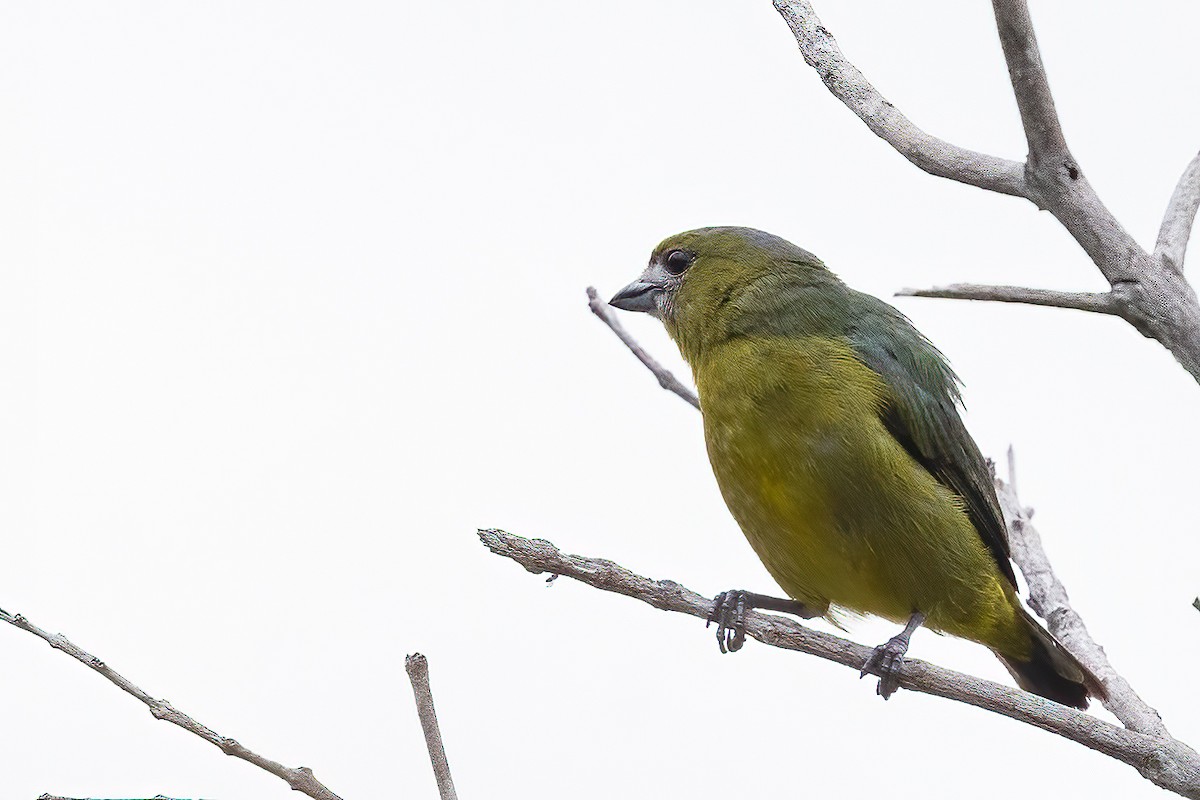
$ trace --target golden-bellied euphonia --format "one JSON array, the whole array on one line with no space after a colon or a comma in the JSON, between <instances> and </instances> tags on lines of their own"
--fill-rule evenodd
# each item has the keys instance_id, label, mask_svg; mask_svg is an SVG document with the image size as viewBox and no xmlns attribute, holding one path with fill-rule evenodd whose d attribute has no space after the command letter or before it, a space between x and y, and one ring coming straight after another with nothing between
<instances>
[{"instance_id":1,"label":"golden-bellied euphonia","mask_svg":"<svg viewBox=\"0 0 1200 800\"><path fill-rule=\"evenodd\" d=\"M611 299L617 308L648 313L660 319L692 369L699 393L708 455L725 502L768 571L793 600L786 602L738 591L719 595L713 612L723 649L741 646L741 615L747 606L791 610L809 618L829 614L831 606L906 623L904 631L876 650L863 669L881 675L879 693L890 696L911 634L921 624L992 648L1022 688L1064 704L1084 708L1094 679L1025 610L1018 599L1005 528L989 468L958 414L959 384L941 353L892 306L846 287L816 256L774 235L748 228L716 227L681 233L659 244L642 276Z\"/></svg>"}]
</instances>

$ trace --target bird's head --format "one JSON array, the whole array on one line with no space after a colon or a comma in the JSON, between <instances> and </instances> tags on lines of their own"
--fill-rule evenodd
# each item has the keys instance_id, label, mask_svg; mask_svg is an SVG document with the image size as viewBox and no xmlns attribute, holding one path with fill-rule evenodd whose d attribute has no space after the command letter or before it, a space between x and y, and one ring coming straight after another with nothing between
<instances>
[{"instance_id":1,"label":"bird's head","mask_svg":"<svg viewBox=\"0 0 1200 800\"><path fill-rule=\"evenodd\" d=\"M760 317L779 301L779 292L790 286L837 281L816 256L779 237L756 229L737 227L709 227L670 236L656 247L643 274L611 298L610 304L623 310L645 312L661 320L689 362L710 344L726 339L750 317Z\"/></svg>"}]
</instances>

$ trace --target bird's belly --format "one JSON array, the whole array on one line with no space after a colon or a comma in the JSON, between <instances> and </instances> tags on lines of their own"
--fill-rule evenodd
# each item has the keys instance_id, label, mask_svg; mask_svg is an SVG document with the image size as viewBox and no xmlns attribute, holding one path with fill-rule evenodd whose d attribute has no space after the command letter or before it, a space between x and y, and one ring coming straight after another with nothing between
<instances>
[{"instance_id":1,"label":"bird's belly","mask_svg":"<svg viewBox=\"0 0 1200 800\"><path fill-rule=\"evenodd\" d=\"M954 632L961 624L1004 612L1007 602L996 568L958 500L907 454L882 426L870 387L856 384L857 375L829 376L831 360L824 359L821 366L807 373L784 375L771 387L699 375L707 445L714 472L728 507L769 572L789 595L819 610L831 604L900 621L918 609L929 616L931 626ZM794 354L786 360L772 356L773 365L799 363Z\"/></svg>"},{"instance_id":2,"label":"bird's belly","mask_svg":"<svg viewBox=\"0 0 1200 800\"><path fill-rule=\"evenodd\" d=\"M832 603L857 611L902 619L914 610L907 591L895 592L886 578L886 561L881 553L880 528L889 522L872 520L857 512L855 505L877 505L881 488L875 479L845 468L849 454L832 452L842 445L827 439L799 443L784 456L774 452L758 437L716 435L709 440L714 470L727 505L766 568L788 594L817 609ZM750 459L741 454L751 452L758 454ZM894 530L898 521L892 514L891 524Z\"/></svg>"}]
</instances>

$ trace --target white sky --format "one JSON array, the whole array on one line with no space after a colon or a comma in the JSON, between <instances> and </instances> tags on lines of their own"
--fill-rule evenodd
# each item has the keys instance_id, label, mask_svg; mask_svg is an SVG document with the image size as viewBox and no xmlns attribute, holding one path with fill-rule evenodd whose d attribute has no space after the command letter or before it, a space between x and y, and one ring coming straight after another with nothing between
<instances>
[{"instance_id":1,"label":"white sky","mask_svg":"<svg viewBox=\"0 0 1200 800\"><path fill-rule=\"evenodd\" d=\"M270 758L305 766L345 798L436 796L402 663L405 652L427 653L452 768L462 797L893 796L1008 798L1038 780L1057 798L1161 796L1131 769L1051 735L964 706L903 692L886 705L848 669L755 644L723 657L701 623L562 580L551 587L479 546L474 529L493 525L712 594L731 587L776 590L723 507L704 454L698 415L658 386L584 306L587 284L608 295L635 276L661 237L705 224L748 224L780 234L817 253L852 286L887 297L898 288L968 280L1087 290L1104 288L1098 273L1056 222L1027 203L925 176L895 154L825 91L768 2L620 0L602 5L540 2L371 3L243 2L6 3L0 12L2 280L1 301L0 606L71 638L149 691ZM1200 543L1195 516L1198 388L1161 348L1116 319L1058 310L902 298L896 304L947 353L966 382L969 426L989 456L1017 446L1021 490L1072 598L1115 663L1181 738L1200 746L1195 664L1200 660ZM1034 2L1034 18L1071 147L1094 185L1138 241L1151 243L1176 178L1200 145L1194 4L1074 3ZM0 628L0 796L293 798L285 784L162 722L96 675L31 636ZM963 146L1020 159L1025 147L987 2L824 2L817 8L849 57L917 124ZM918 632L912 655L1002 681L1008 675L983 647ZM688 374L656 321L629 317L628 328L684 378ZM892 626L865 622L852 633L870 645L894 633Z\"/></svg>"}]
</instances>

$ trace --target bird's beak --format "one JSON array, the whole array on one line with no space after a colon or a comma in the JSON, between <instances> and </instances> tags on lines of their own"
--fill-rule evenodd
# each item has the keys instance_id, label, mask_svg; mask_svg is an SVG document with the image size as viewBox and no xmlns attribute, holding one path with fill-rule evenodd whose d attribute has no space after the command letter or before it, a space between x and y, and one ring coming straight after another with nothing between
<instances>
[{"instance_id":1,"label":"bird's beak","mask_svg":"<svg viewBox=\"0 0 1200 800\"><path fill-rule=\"evenodd\" d=\"M642 278L631 283L618 292L609 302L614 307L629 311L654 314L658 309L656 299L664 291L662 287L649 282Z\"/></svg>"}]
</instances>

